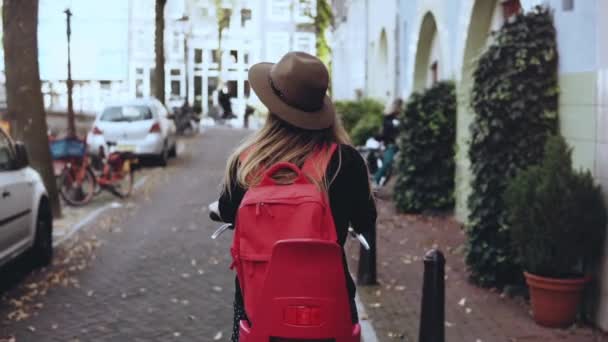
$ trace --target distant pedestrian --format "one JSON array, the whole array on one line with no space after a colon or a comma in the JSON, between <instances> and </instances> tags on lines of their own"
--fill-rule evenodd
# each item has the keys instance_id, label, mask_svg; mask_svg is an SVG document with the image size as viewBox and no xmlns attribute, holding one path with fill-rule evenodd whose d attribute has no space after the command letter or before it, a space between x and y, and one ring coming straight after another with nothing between
<instances>
[{"instance_id":1,"label":"distant pedestrian","mask_svg":"<svg viewBox=\"0 0 608 342\"><path fill-rule=\"evenodd\" d=\"M396 139L399 132L399 116L401 112L403 104L403 100L401 98L397 98L388 104L384 111L384 115L380 140L384 143L385 147L382 166L376 172L374 176L374 184L379 187L382 178L386 176L391 169L393 164L395 155L397 151Z\"/></svg>"},{"instance_id":2,"label":"distant pedestrian","mask_svg":"<svg viewBox=\"0 0 608 342\"><path fill-rule=\"evenodd\" d=\"M244 128L248 129L249 127L249 117L254 114L255 110L255 108L250 105L246 105L246 107L244 117Z\"/></svg>"},{"instance_id":3,"label":"distant pedestrian","mask_svg":"<svg viewBox=\"0 0 608 342\"><path fill-rule=\"evenodd\" d=\"M232 111L231 100L231 98L227 87L223 87L218 96L218 101L223 111L222 118L226 119L230 119L235 117Z\"/></svg>"}]
</instances>

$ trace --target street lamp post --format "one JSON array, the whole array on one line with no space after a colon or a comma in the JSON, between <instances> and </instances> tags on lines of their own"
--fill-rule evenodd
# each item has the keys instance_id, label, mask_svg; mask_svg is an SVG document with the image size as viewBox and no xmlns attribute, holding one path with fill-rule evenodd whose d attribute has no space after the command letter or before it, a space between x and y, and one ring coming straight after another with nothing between
<instances>
[{"instance_id":1,"label":"street lamp post","mask_svg":"<svg viewBox=\"0 0 608 342\"><path fill-rule=\"evenodd\" d=\"M184 36L183 38L184 52L183 50L184 56L184 67L185 89L185 103L190 105L189 96L189 80L188 45L188 39L189 33L187 27L189 19L188 15L184 15L180 18L176 20L182 24L182 31Z\"/></svg>"},{"instance_id":2,"label":"street lamp post","mask_svg":"<svg viewBox=\"0 0 608 342\"><path fill-rule=\"evenodd\" d=\"M67 67L67 86L68 106L67 110L68 126L68 136L75 137L76 135L75 121L73 105L73 82L71 74L71 49L70 45L71 31L71 19L72 13L69 8L64 11L66 15L67 27L67 50L68 54Z\"/></svg>"}]
</instances>

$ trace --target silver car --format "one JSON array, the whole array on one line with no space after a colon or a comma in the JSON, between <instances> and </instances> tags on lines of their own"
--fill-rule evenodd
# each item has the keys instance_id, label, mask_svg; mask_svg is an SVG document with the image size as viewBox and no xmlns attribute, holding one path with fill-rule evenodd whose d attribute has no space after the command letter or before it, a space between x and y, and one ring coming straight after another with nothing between
<instances>
[{"instance_id":1,"label":"silver car","mask_svg":"<svg viewBox=\"0 0 608 342\"><path fill-rule=\"evenodd\" d=\"M40 176L29 164L27 153L23 144L13 142L0 127L0 266L20 255L26 254L31 257L37 266L45 266L50 263L53 255L52 235L53 225L52 214L48 195Z\"/></svg>"},{"instance_id":2,"label":"silver car","mask_svg":"<svg viewBox=\"0 0 608 342\"><path fill-rule=\"evenodd\" d=\"M168 158L176 156L177 152L177 141L175 125L164 105L155 98L140 99L106 106L97 117L92 128L87 137L89 152L93 154L98 154L101 148L107 149L107 142L117 143L113 150L125 152L131 152L141 157L155 157L163 167L167 164Z\"/></svg>"}]
</instances>

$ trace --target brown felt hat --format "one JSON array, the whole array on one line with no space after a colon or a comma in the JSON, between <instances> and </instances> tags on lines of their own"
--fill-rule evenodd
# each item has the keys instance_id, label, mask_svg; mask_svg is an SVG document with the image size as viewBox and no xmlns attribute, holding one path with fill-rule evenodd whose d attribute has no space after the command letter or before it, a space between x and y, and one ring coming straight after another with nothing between
<instances>
[{"instance_id":1,"label":"brown felt hat","mask_svg":"<svg viewBox=\"0 0 608 342\"><path fill-rule=\"evenodd\" d=\"M257 63L250 68L248 77L251 87L264 105L274 114L291 125L304 129L317 130L331 127L335 121L335 111L333 103L327 94L329 82L329 72L320 59L304 52L291 52L284 55L278 63Z\"/></svg>"}]
</instances>

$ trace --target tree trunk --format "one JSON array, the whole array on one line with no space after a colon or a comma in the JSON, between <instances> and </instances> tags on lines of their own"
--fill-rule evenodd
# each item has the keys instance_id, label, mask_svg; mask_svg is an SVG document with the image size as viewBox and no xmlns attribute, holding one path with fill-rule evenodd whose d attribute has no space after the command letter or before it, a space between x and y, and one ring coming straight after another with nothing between
<instances>
[{"instance_id":1,"label":"tree trunk","mask_svg":"<svg viewBox=\"0 0 608 342\"><path fill-rule=\"evenodd\" d=\"M46 116L44 108L39 71L38 58L37 32L38 14L38 0L4 0L3 7L3 41L7 96L7 107L11 124L11 134L15 139L23 141L29 153L32 166L40 173L50 196L50 200L55 217L60 217L61 211L48 141Z\"/></svg>"},{"instance_id":2,"label":"tree trunk","mask_svg":"<svg viewBox=\"0 0 608 342\"><path fill-rule=\"evenodd\" d=\"M165 60L164 37L165 20L164 15L165 4L167 0L156 0L155 13L155 70L154 68L155 76L155 97L165 105Z\"/></svg>"}]
</instances>

